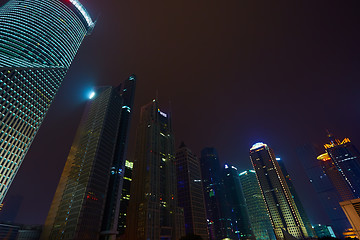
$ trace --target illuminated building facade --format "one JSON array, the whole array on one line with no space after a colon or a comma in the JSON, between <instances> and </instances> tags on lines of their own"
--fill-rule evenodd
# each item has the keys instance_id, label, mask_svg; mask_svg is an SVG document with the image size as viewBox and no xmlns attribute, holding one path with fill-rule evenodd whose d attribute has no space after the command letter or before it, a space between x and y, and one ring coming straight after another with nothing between
<instances>
[{"instance_id":1,"label":"illuminated building facade","mask_svg":"<svg viewBox=\"0 0 360 240\"><path fill-rule=\"evenodd\" d=\"M346 138L342 141L337 139L333 139L333 135L329 134L330 143L324 145L327 152L331 158L334 164L341 173L343 177L348 184L354 194L356 198L360 198L360 153L358 149L351 143L350 139Z\"/></svg>"},{"instance_id":2,"label":"illuminated building facade","mask_svg":"<svg viewBox=\"0 0 360 240\"><path fill-rule=\"evenodd\" d=\"M176 152L175 159L177 182L178 203L184 210L185 228L186 234L193 234L201 236L204 239L209 239L205 209L202 180L201 176L200 161L183 142Z\"/></svg>"},{"instance_id":3,"label":"illuminated building facade","mask_svg":"<svg viewBox=\"0 0 360 240\"><path fill-rule=\"evenodd\" d=\"M255 240L250 223L249 218L248 212L242 188L239 177L239 174L236 167L228 165L225 165L223 171L223 183L225 187L225 196L227 208L228 218L230 218L233 232L233 236L232 239L253 239Z\"/></svg>"},{"instance_id":4,"label":"illuminated building facade","mask_svg":"<svg viewBox=\"0 0 360 240\"><path fill-rule=\"evenodd\" d=\"M240 173L239 175L244 195L249 216L250 223L255 237L257 239L272 240L276 239L274 232L267 209L257 180L256 174L254 170L248 170Z\"/></svg>"},{"instance_id":5,"label":"illuminated building facade","mask_svg":"<svg viewBox=\"0 0 360 240\"><path fill-rule=\"evenodd\" d=\"M288 172L282 159L280 158L276 158L277 162L278 162L287 184L289 188L291 194L297 207L302 220L307 231L309 237L313 238L317 237L313 229L309 219L304 208L302 203L297 193L293 184L290 176Z\"/></svg>"},{"instance_id":6,"label":"illuminated building facade","mask_svg":"<svg viewBox=\"0 0 360 240\"><path fill-rule=\"evenodd\" d=\"M84 37L92 31L94 23L82 5L76 0L47 0L11 0L0 8L0 121L0 203L2 202L47 112Z\"/></svg>"},{"instance_id":7,"label":"illuminated building facade","mask_svg":"<svg viewBox=\"0 0 360 240\"><path fill-rule=\"evenodd\" d=\"M215 148L204 148L201 152L201 157L200 161L201 165L201 170L203 182L204 194L205 203L209 234L211 240L215 240L232 237L233 231L232 233L231 219L229 219L225 202L225 191L222 179L222 173L220 167L219 157Z\"/></svg>"},{"instance_id":8,"label":"illuminated building facade","mask_svg":"<svg viewBox=\"0 0 360 240\"><path fill-rule=\"evenodd\" d=\"M124 172L124 168L114 168L114 163L120 159L124 159L123 152L119 151L122 146L122 142L123 136L118 136L128 133L120 126L129 120L130 115L124 115L124 110L130 114L132 105L124 105L126 96L126 88L106 86L98 88L93 96L89 101L85 109L56 191L46 220L43 233L41 239L47 240L60 239L109 239L115 236L116 232L112 228L105 233L103 227L108 220L108 216L106 207L108 202L109 192L116 194L121 190L122 186L115 190L110 184L113 175L119 175L122 179ZM119 210L118 206L113 214L117 217L112 225L117 229ZM126 81L135 81L134 76L130 76ZM118 195L118 202L120 203L120 195Z\"/></svg>"},{"instance_id":9,"label":"illuminated building facade","mask_svg":"<svg viewBox=\"0 0 360 240\"><path fill-rule=\"evenodd\" d=\"M308 234L291 194L283 174L272 150L265 143L258 143L253 145L250 151L250 158L253 166L256 173L259 185L268 210L269 214L277 239L284 239L283 230L287 231L291 235L299 239L308 237Z\"/></svg>"},{"instance_id":10,"label":"illuminated building facade","mask_svg":"<svg viewBox=\"0 0 360 240\"><path fill-rule=\"evenodd\" d=\"M314 226L314 230L316 234L318 237L319 238L331 237L336 238L336 236L331 226L327 225L323 225L319 224Z\"/></svg>"},{"instance_id":11,"label":"illuminated building facade","mask_svg":"<svg viewBox=\"0 0 360 240\"><path fill-rule=\"evenodd\" d=\"M331 221L333 229L335 233L339 238L343 238L343 232L351 226L346 217L339 204L339 202L344 201L332 182L333 180L329 176L336 174L338 179L340 174L337 170L337 173L331 169L328 171L331 175L326 174L325 168L328 164L332 169L333 167L330 161L323 161L317 159L321 150L316 147L316 146L309 144L297 148L297 154L299 159L302 164L311 184L316 192L324 208ZM340 182L344 183L343 178ZM327 158L324 159L330 160L328 156ZM326 155L325 153L323 157Z\"/></svg>"},{"instance_id":12,"label":"illuminated building facade","mask_svg":"<svg viewBox=\"0 0 360 240\"><path fill-rule=\"evenodd\" d=\"M125 234L126 239L132 240L161 239L166 240L177 239L185 235L184 218L182 209L178 207L177 201L176 178L176 171L174 161L174 138L172 130L171 119L170 115L161 111L156 100L154 100L141 108L140 121L137 131L136 148L134 163L131 191L131 197L129 205L127 226Z\"/></svg>"}]
</instances>

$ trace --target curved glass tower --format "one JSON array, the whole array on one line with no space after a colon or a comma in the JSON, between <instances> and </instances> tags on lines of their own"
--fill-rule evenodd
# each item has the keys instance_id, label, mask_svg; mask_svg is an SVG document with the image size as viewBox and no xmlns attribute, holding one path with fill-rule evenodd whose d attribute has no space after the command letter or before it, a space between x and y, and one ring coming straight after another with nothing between
<instances>
[{"instance_id":1,"label":"curved glass tower","mask_svg":"<svg viewBox=\"0 0 360 240\"><path fill-rule=\"evenodd\" d=\"M11 0L0 8L0 203L1 203L27 152L74 57L84 37L92 31L94 24L84 7L76 0Z\"/></svg>"}]
</instances>

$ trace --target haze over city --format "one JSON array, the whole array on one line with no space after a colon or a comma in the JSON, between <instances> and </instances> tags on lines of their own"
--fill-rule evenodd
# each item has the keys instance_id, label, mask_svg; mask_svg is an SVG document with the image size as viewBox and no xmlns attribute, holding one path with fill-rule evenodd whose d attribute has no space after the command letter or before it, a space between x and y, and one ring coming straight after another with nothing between
<instances>
[{"instance_id":1,"label":"haze over city","mask_svg":"<svg viewBox=\"0 0 360 240\"><path fill-rule=\"evenodd\" d=\"M83 0L82 3L96 22L93 32L84 39L54 100L5 198L15 196L23 198L14 222L26 224L43 224L45 220L85 106L90 92L100 86L117 86L132 74L136 74L137 82L127 159L133 160L135 156L136 129L140 120L140 107L157 98L161 110L171 114L176 150L183 141L198 157L203 147L216 147L222 165L226 163L236 166L239 171L253 169L248 152L256 142L265 142L285 164L312 223L330 224L330 220L326 215L308 179L295 150L305 144L314 144L320 147L329 142L327 130L340 139L348 137L356 147L360 148L360 110L359 105L360 73L359 66L360 60L359 3L355 1L337 2L333 1L267 2L230 0L226 1L125 1L115 0L107 1ZM1 0L1 5L8 1Z\"/></svg>"}]
</instances>

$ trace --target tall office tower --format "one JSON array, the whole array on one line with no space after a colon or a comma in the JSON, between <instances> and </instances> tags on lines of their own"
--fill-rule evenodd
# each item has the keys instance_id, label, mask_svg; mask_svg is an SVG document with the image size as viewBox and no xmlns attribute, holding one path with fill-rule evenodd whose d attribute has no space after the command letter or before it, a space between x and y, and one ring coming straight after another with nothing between
<instances>
[{"instance_id":1,"label":"tall office tower","mask_svg":"<svg viewBox=\"0 0 360 240\"><path fill-rule=\"evenodd\" d=\"M146 105L141 108L140 122L137 132L137 139L131 191L131 197L129 205L127 226L125 235L127 239L135 239L139 240L152 239L178 239L185 234L184 225L183 212L178 206L177 202L176 181L176 171L174 163L174 138L172 130L170 115L160 111L157 101L153 100L152 102Z\"/></svg>"},{"instance_id":2,"label":"tall office tower","mask_svg":"<svg viewBox=\"0 0 360 240\"><path fill-rule=\"evenodd\" d=\"M316 234L312 227L312 226L308 217L301 201L297 193L293 184L290 176L286 168L284 163L281 158L276 158L279 164L281 170L285 178L286 182L288 186L293 199L298 209L300 215L303 221L305 227L307 231L309 237L315 238Z\"/></svg>"},{"instance_id":3,"label":"tall office tower","mask_svg":"<svg viewBox=\"0 0 360 240\"><path fill-rule=\"evenodd\" d=\"M0 180L0 203L2 202L44 118L79 47L85 36L90 33L94 26L93 22L84 7L76 0L11 0L0 8L0 110L0 172L2 176Z\"/></svg>"},{"instance_id":4,"label":"tall office tower","mask_svg":"<svg viewBox=\"0 0 360 240\"><path fill-rule=\"evenodd\" d=\"M346 138L342 141L333 138L332 134L329 133L328 136L330 140L330 143L324 145L326 151L330 156L335 165L342 175L350 187L354 194L356 198L360 198L360 153L358 149L354 146L348 138Z\"/></svg>"},{"instance_id":5,"label":"tall office tower","mask_svg":"<svg viewBox=\"0 0 360 240\"><path fill-rule=\"evenodd\" d=\"M125 233L126 225L127 209L129 204L130 196L131 184L132 180L133 162L126 160L125 165L125 170L123 179L122 196L121 194L120 206L118 224L118 235L120 236L124 234Z\"/></svg>"},{"instance_id":6,"label":"tall office tower","mask_svg":"<svg viewBox=\"0 0 360 240\"><path fill-rule=\"evenodd\" d=\"M287 231L291 235L299 239L308 237L307 232L299 213L291 194L283 174L272 150L265 143L255 143L250 150L250 158L257 176L257 177L262 194L264 198L277 239L284 239L283 230Z\"/></svg>"},{"instance_id":7,"label":"tall office tower","mask_svg":"<svg viewBox=\"0 0 360 240\"><path fill-rule=\"evenodd\" d=\"M108 192L111 191L110 185L111 175L118 175L123 176L123 168L113 169L114 162L123 157L119 156L120 152L118 150L122 145L121 139L124 139L118 135L127 134L122 127L122 121L128 121L129 115L123 115L123 109L131 111L132 105L124 105L126 88L108 86L99 88L95 92L92 99L87 104L79 126L62 174L49 211L45 224L42 239L99 239L102 225L106 218L106 211L105 207L107 202ZM131 76L125 81L135 81L135 77ZM120 211L117 210L117 217Z\"/></svg>"},{"instance_id":8,"label":"tall office tower","mask_svg":"<svg viewBox=\"0 0 360 240\"><path fill-rule=\"evenodd\" d=\"M206 216L202 181L201 175L200 162L196 155L192 153L190 149L182 142L179 149L176 152L175 159L177 182L178 205L184 209L185 227L186 234L193 234L201 236L204 239L209 239Z\"/></svg>"},{"instance_id":9,"label":"tall office tower","mask_svg":"<svg viewBox=\"0 0 360 240\"><path fill-rule=\"evenodd\" d=\"M248 170L240 173L239 175L244 195L249 216L250 223L255 237L257 239L275 240L276 239L270 218L257 180L255 170Z\"/></svg>"},{"instance_id":10,"label":"tall office tower","mask_svg":"<svg viewBox=\"0 0 360 240\"><path fill-rule=\"evenodd\" d=\"M324 172L324 161L316 160L321 150L319 150L314 146L310 144L297 148L297 154L299 159L303 166L311 184L314 188L324 208L331 221L334 231L339 238L343 237L342 233L351 226L346 217L339 204L343 200L337 190L332 183L329 176Z\"/></svg>"},{"instance_id":11,"label":"tall office tower","mask_svg":"<svg viewBox=\"0 0 360 240\"><path fill-rule=\"evenodd\" d=\"M201 165L201 170L203 183L206 212L209 234L211 240L216 240L225 238L232 237L231 219L227 218L228 214L225 202L225 191L222 179L219 158L217 152L215 148L204 148L201 152L201 157L200 161Z\"/></svg>"},{"instance_id":12,"label":"tall office tower","mask_svg":"<svg viewBox=\"0 0 360 240\"><path fill-rule=\"evenodd\" d=\"M228 210L229 216L228 216L231 220L233 232L233 239L255 239L250 224L248 212L242 188L240 181L239 174L236 167L227 165L225 165L223 171L223 181L225 188L225 197Z\"/></svg>"},{"instance_id":13,"label":"tall office tower","mask_svg":"<svg viewBox=\"0 0 360 240\"><path fill-rule=\"evenodd\" d=\"M335 188L337 192L337 193L342 201L349 200L355 198L355 195L347 181L344 179L341 173L338 169L335 164L331 159L331 158L328 153L325 153L320 155L317 159L320 161L324 172L328 177L330 181Z\"/></svg>"},{"instance_id":14,"label":"tall office tower","mask_svg":"<svg viewBox=\"0 0 360 240\"><path fill-rule=\"evenodd\" d=\"M117 90L121 91L121 95L123 102L121 111L119 127L116 141L117 145L115 149L114 157L111 164L111 173L107 192L104 216L102 222L102 230L101 234L103 239L114 238L118 233L118 223L122 191L124 175L122 171L121 174L115 174L116 172L125 170L126 158L126 153L132 113L132 109L134 101L136 84L136 75L131 75L124 83L122 90L119 86Z\"/></svg>"}]
</instances>

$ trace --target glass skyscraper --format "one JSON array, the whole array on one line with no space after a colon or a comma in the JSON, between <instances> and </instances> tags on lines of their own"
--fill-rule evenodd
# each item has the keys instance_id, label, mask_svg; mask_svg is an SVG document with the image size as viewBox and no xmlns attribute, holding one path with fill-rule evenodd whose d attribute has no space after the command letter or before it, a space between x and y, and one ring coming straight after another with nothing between
<instances>
[{"instance_id":1,"label":"glass skyscraper","mask_svg":"<svg viewBox=\"0 0 360 240\"><path fill-rule=\"evenodd\" d=\"M345 138L342 142L337 139L333 139L333 135L329 134L330 142L329 144L325 144L324 146L327 152L331 158L334 164L340 172L345 180L348 184L355 196L355 198L360 198L360 153L358 149L352 144L349 138Z\"/></svg>"},{"instance_id":2,"label":"glass skyscraper","mask_svg":"<svg viewBox=\"0 0 360 240\"><path fill-rule=\"evenodd\" d=\"M275 240L275 236L267 209L257 180L255 170L248 170L240 173L240 180L245 198L252 230L256 239Z\"/></svg>"},{"instance_id":3,"label":"glass skyscraper","mask_svg":"<svg viewBox=\"0 0 360 240\"><path fill-rule=\"evenodd\" d=\"M239 174L236 167L225 164L223 171L223 181L225 192L225 197L226 201L228 218L231 219L231 223L233 232L233 236L232 239L244 240L247 239L255 239L251 227L247 208L242 188L240 181Z\"/></svg>"},{"instance_id":4,"label":"glass skyscraper","mask_svg":"<svg viewBox=\"0 0 360 240\"><path fill-rule=\"evenodd\" d=\"M268 210L269 214L277 239L284 239L284 230L296 238L300 239L309 237L305 227L285 179L283 174L272 150L264 143L255 143L250 150L250 158L257 177L260 188Z\"/></svg>"},{"instance_id":5,"label":"glass skyscraper","mask_svg":"<svg viewBox=\"0 0 360 240\"><path fill-rule=\"evenodd\" d=\"M64 239L114 239L117 234L122 184L111 180L118 178L119 182L124 176L125 161L124 155L127 144L128 127L132 110L132 102L125 99L134 97L127 95L130 85L135 86L135 76L130 76L125 82L124 86L113 87L109 86L97 88L93 97L87 104L64 168L47 217L41 239L47 240ZM115 202L114 206L108 203ZM119 164L121 158L124 162ZM131 96L134 91L130 91Z\"/></svg>"},{"instance_id":6,"label":"glass skyscraper","mask_svg":"<svg viewBox=\"0 0 360 240\"><path fill-rule=\"evenodd\" d=\"M178 207L177 198L176 174L174 150L174 136L172 130L171 118L170 114L161 111L158 106L158 101L154 100L141 108L140 121L137 131L136 146L136 151L134 161L131 194L127 216L127 225L125 233L125 238L131 240L135 239L139 240L154 239L168 240L177 239L185 235L183 210Z\"/></svg>"},{"instance_id":7,"label":"glass skyscraper","mask_svg":"<svg viewBox=\"0 0 360 240\"><path fill-rule=\"evenodd\" d=\"M297 149L297 154L303 166L311 184L314 188L324 208L331 221L334 231L339 238L343 237L343 232L351 226L346 217L339 204L339 202L344 201L341 195L338 191L339 187L339 181L337 184L337 188L333 185L334 178L332 178L334 174L338 175L337 178L342 174L337 171L334 171L334 167L330 158L327 154L318 155L322 151L315 146L310 144L305 144L307 145L302 146ZM344 179L341 179L341 182L344 183ZM345 187L348 189L348 186ZM319 156L319 160L317 159Z\"/></svg>"},{"instance_id":8,"label":"glass skyscraper","mask_svg":"<svg viewBox=\"0 0 360 240\"><path fill-rule=\"evenodd\" d=\"M229 216L227 207L225 201L225 192L224 185L222 179L222 172L220 168L220 164L218 154L215 148L208 147L201 150L201 156L200 160L202 177L203 181L204 195L206 211L210 240L215 240L227 238L232 237L233 233L232 231L231 220L228 216Z\"/></svg>"},{"instance_id":9,"label":"glass skyscraper","mask_svg":"<svg viewBox=\"0 0 360 240\"><path fill-rule=\"evenodd\" d=\"M299 197L296 191L290 176L288 172L282 159L280 158L276 158L277 161L285 178L287 184L289 188L291 194L298 209L300 215L303 221L305 227L309 236L309 237L314 238L316 237L315 231L313 229L307 214Z\"/></svg>"},{"instance_id":10,"label":"glass skyscraper","mask_svg":"<svg viewBox=\"0 0 360 240\"><path fill-rule=\"evenodd\" d=\"M209 239L207 225L203 192L203 187L201 175L200 162L196 155L192 153L190 149L182 142L179 149L176 152L175 163L176 167L178 199L179 207L183 207L184 211L185 226L186 234L193 234L201 236L204 239Z\"/></svg>"},{"instance_id":11,"label":"glass skyscraper","mask_svg":"<svg viewBox=\"0 0 360 240\"><path fill-rule=\"evenodd\" d=\"M0 8L0 203L2 202L42 122L81 43L86 35L92 31L94 24L84 7L76 0L11 0Z\"/></svg>"}]
</instances>

